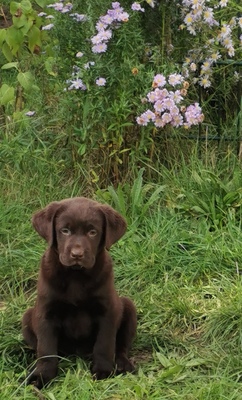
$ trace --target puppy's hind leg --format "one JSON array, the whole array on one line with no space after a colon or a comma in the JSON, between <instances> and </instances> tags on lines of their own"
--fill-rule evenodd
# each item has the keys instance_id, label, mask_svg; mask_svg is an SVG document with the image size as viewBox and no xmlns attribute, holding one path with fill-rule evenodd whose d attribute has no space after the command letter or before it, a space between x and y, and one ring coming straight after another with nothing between
<instances>
[{"instance_id":1,"label":"puppy's hind leg","mask_svg":"<svg viewBox=\"0 0 242 400\"><path fill-rule=\"evenodd\" d=\"M32 328L32 318L33 308L31 308L27 310L23 316L22 323L22 333L25 341L28 345L28 346L36 351L37 349L37 339L35 334Z\"/></svg>"},{"instance_id":2,"label":"puppy's hind leg","mask_svg":"<svg viewBox=\"0 0 242 400\"><path fill-rule=\"evenodd\" d=\"M117 373L134 372L134 366L128 358L128 354L132 343L136 333L137 321L136 309L133 303L130 299L125 297L120 297L123 304L123 313L120 327L117 333L116 342L116 357Z\"/></svg>"}]
</instances>

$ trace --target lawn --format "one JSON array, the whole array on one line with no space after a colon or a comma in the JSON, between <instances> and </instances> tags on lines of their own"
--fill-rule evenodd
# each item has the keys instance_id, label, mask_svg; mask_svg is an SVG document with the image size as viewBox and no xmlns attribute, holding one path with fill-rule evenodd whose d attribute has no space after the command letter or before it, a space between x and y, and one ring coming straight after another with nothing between
<instances>
[{"instance_id":1,"label":"lawn","mask_svg":"<svg viewBox=\"0 0 242 400\"><path fill-rule=\"evenodd\" d=\"M234 156L215 171L212 167L205 167L196 157L189 163L173 170L161 166L157 174L157 184L142 179L142 170L132 184L121 185L117 188L97 189L90 192L82 183L82 176L76 173L65 175L63 168L54 168L51 161L31 157L26 158L26 166L18 170L7 163L1 176L1 339L0 344L2 357L0 363L1 399L114 399L241 399L241 383L242 363L241 359L242 319L241 240L240 203L242 198L240 185L242 174L239 164ZM115 282L120 294L130 296L135 302L138 313L138 326L137 335L131 354L136 366L136 373L120 376L97 382L93 380L87 363L78 358L61 359L59 375L50 385L39 392L31 386L26 386L25 379L34 360L34 355L24 344L21 334L21 317L26 308L33 304L39 261L46 244L34 231L30 222L32 213L52 200L83 194L102 201L106 201L124 214L128 221L128 232L111 250L115 265ZM216 198L213 203L211 192Z\"/></svg>"}]
</instances>

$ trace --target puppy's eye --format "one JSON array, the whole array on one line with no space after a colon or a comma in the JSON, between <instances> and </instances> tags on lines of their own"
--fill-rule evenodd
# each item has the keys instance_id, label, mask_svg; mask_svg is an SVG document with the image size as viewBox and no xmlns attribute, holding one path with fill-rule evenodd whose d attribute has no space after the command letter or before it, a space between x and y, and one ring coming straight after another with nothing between
<instances>
[{"instance_id":1,"label":"puppy's eye","mask_svg":"<svg viewBox=\"0 0 242 400\"><path fill-rule=\"evenodd\" d=\"M71 235L71 230L67 228L63 228L59 231L64 235L68 235L67 236Z\"/></svg>"},{"instance_id":2,"label":"puppy's eye","mask_svg":"<svg viewBox=\"0 0 242 400\"><path fill-rule=\"evenodd\" d=\"M97 231L95 229L91 229L88 233L88 236L93 237L97 235Z\"/></svg>"}]
</instances>

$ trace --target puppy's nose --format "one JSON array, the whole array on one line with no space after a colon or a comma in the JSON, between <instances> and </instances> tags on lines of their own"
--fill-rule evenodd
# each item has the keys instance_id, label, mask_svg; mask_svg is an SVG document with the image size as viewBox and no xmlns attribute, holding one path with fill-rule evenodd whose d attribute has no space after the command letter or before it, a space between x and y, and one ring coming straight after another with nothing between
<instances>
[{"instance_id":1,"label":"puppy's nose","mask_svg":"<svg viewBox=\"0 0 242 400\"><path fill-rule=\"evenodd\" d=\"M84 252L82 249L76 248L77 249L72 249L71 252L71 258L75 259L79 259L83 258Z\"/></svg>"}]
</instances>

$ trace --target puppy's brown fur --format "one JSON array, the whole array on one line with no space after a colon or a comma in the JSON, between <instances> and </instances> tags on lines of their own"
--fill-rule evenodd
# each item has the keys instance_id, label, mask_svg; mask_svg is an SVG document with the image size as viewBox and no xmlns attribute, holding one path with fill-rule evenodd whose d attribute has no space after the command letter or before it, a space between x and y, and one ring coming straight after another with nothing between
<instances>
[{"instance_id":1,"label":"puppy's brown fur","mask_svg":"<svg viewBox=\"0 0 242 400\"><path fill-rule=\"evenodd\" d=\"M82 197L78 197L51 203L44 209L34 214L32 222L37 232L48 242L49 246L42 258L37 288L37 298L34 307L27 310L23 317L22 325L24 338L28 345L36 351L38 359L35 368L29 379L29 383L34 383L39 389L56 376L58 363L57 354L63 354L92 355L92 372L97 379L102 379L111 375L116 367L117 372L132 372L134 368L128 357L128 352L136 332L136 310L131 300L125 297L119 297L115 289L113 276L112 261L107 249L122 237L126 229L126 223L122 216L110 207Z\"/></svg>"}]
</instances>

